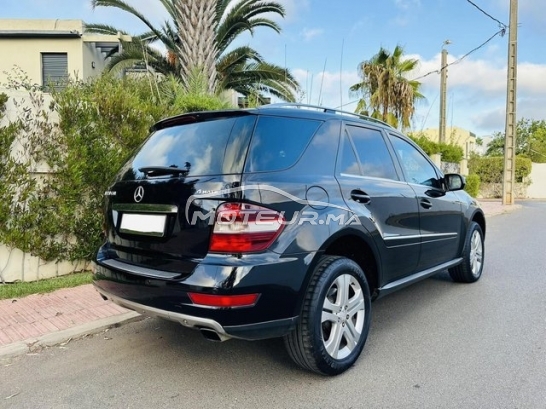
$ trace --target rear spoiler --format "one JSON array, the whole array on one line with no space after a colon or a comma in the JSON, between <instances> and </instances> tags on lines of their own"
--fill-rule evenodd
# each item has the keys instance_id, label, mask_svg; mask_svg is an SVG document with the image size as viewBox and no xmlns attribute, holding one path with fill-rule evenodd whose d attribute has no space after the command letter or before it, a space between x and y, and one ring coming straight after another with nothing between
<instances>
[{"instance_id":1,"label":"rear spoiler","mask_svg":"<svg viewBox=\"0 0 546 409\"><path fill-rule=\"evenodd\" d=\"M211 111L193 112L179 115L163 119L159 121L150 127L150 133L154 132L161 129L168 128L173 126L204 121L219 118L227 118L251 115L253 110L239 109L232 109L234 110Z\"/></svg>"}]
</instances>

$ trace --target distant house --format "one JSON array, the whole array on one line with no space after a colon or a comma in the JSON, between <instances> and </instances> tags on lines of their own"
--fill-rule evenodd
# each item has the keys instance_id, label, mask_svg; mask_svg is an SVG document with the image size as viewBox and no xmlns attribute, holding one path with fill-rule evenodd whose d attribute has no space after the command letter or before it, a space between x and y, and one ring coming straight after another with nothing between
<instances>
[{"instance_id":1,"label":"distant house","mask_svg":"<svg viewBox=\"0 0 546 409\"><path fill-rule=\"evenodd\" d=\"M457 127L446 127L446 143L452 143L459 146L463 149L464 157L467 158L469 157L471 152L476 152L477 148L477 141L476 134L470 131ZM439 141L439 128L429 128L422 131L423 135L430 140L435 142Z\"/></svg>"},{"instance_id":2,"label":"distant house","mask_svg":"<svg viewBox=\"0 0 546 409\"><path fill-rule=\"evenodd\" d=\"M119 50L121 46L121 39L130 41L130 37L119 34L115 35L84 34L85 25L82 20L48 20L0 19L0 84L5 83L7 79L7 74L16 66L20 67L29 77L30 81L34 84L46 86L51 84L55 86L69 75L76 79L84 80L100 74L104 69L107 63L106 56L113 50Z\"/></svg>"}]
</instances>

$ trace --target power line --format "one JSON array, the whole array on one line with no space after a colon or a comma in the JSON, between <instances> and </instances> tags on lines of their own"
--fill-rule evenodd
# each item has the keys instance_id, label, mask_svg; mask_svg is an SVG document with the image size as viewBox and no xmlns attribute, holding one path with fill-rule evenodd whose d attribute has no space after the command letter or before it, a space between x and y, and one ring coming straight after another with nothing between
<instances>
[{"instance_id":1,"label":"power line","mask_svg":"<svg viewBox=\"0 0 546 409\"><path fill-rule=\"evenodd\" d=\"M490 37L485 41L478 46L468 52L456 60L446 65L439 70L434 70L427 73L419 77L413 79L410 81L416 81L435 73L439 74L443 70L450 66L457 64L473 53L477 51L482 48L491 41L497 36L500 35L501 37L505 35L506 28L502 28Z\"/></svg>"},{"instance_id":2,"label":"power line","mask_svg":"<svg viewBox=\"0 0 546 409\"><path fill-rule=\"evenodd\" d=\"M502 37L504 36L506 32L506 28L503 28L494 34L484 42L461 57L450 64L447 65L452 65L456 64L460 62L468 56L483 47L491 41L498 35Z\"/></svg>"},{"instance_id":3,"label":"power line","mask_svg":"<svg viewBox=\"0 0 546 409\"><path fill-rule=\"evenodd\" d=\"M478 6L477 4L470 0L467 0L468 4L469 3L476 8L481 12L494 21L496 21L502 29L506 29L507 27L507 25L503 23L499 20L494 17Z\"/></svg>"}]
</instances>

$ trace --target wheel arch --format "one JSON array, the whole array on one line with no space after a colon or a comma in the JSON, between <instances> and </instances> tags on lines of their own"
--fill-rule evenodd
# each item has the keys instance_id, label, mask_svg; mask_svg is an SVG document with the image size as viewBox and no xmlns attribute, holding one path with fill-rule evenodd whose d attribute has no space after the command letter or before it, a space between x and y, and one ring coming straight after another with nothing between
<instances>
[{"instance_id":1,"label":"wheel arch","mask_svg":"<svg viewBox=\"0 0 546 409\"><path fill-rule=\"evenodd\" d=\"M485 217L482 211L476 210L472 216L472 217L469 222L476 222L481 228L484 238L485 240L486 232L486 224Z\"/></svg>"},{"instance_id":2,"label":"wheel arch","mask_svg":"<svg viewBox=\"0 0 546 409\"><path fill-rule=\"evenodd\" d=\"M324 255L335 255L345 257L354 261L361 267L368 281L370 292L375 299L376 290L380 287L381 279L380 257L374 242L370 237L363 232L355 229L343 229L330 237L327 241L324 242L314 259L308 275L307 285L318 261Z\"/></svg>"}]
</instances>

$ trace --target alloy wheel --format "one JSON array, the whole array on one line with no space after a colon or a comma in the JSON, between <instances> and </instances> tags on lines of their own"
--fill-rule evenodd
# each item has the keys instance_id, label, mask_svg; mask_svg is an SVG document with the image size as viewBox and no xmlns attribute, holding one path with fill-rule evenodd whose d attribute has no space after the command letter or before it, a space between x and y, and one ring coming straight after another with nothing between
<instances>
[{"instance_id":1,"label":"alloy wheel","mask_svg":"<svg viewBox=\"0 0 546 409\"><path fill-rule=\"evenodd\" d=\"M342 359L347 357L354 349L358 345L363 329L365 314L365 303L362 289L357 279L353 276L349 274L342 274L335 279L328 289L323 303L321 323L322 337L325 349L332 358L337 359Z\"/></svg>"},{"instance_id":2,"label":"alloy wheel","mask_svg":"<svg viewBox=\"0 0 546 409\"><path fill-rule=\"evenodd\" d=\"M471 238L470 260L471 270L473 275L476 276L480 275L483 259L483 245L480 233L478 231L474 231Z\"/></svg>"}]
</instances>

